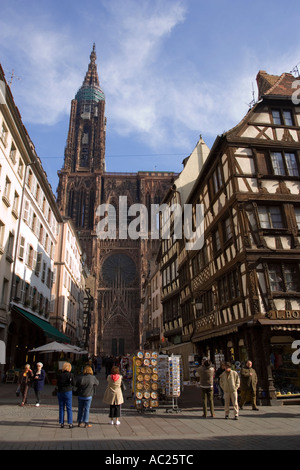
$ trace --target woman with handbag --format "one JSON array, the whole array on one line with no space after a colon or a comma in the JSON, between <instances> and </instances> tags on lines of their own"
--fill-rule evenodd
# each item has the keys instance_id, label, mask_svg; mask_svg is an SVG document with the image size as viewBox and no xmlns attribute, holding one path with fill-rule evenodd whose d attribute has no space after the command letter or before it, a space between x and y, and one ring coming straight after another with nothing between
<instances>
[{"instance_id":1,"label":"woman with handbag","mask_svg":"<svg viewBox=\"0 0 300 470\"><path fill-rule=\"evenodd\" d=\"M99 385L99 382L93 374L93 370L91 366L85 366L83 372L83 376L79 377L75 384L77 389L76 394L78 397L78 417L77 419L78 423L78 427L81 427L81 424L84 423L84 427L89 428L93 425L89 425L89 412L94 392L95 387Z\"/></svg>"},{"instance_id":2,"label":"woman with handbag","mask_svg":"<svg viewBox=\"0 0 300 470\"><path fill-rule=\"evenodd\" d=\"M59 405L59 422L62 429L64 426L64 412L66 406L67 412L67 417L69 428L73 428L72 400L72 392L74 384L74 377L72 373L71 374L72 367L71 363L65 362L62 368L62 373L59 375L57 383L57 394Z\"/></svg>"},{"instance_id":3,"label":"woman with handbag","mask_svg":"<svg viewBox=\"0 0 300 470\"><path fill-rule=\"evenodd\" d=\"M117 366L113 366L111 370L111 374L107 378L108 385L103 398L103 402L110 405L110 411L109 416L111 420L109 424L114 424L119 425L120 423L119 419L121 412L121 405L124 401L122 390L122 382L123 378L120 374L119 368Z\"/></svg>"}]
</instances>

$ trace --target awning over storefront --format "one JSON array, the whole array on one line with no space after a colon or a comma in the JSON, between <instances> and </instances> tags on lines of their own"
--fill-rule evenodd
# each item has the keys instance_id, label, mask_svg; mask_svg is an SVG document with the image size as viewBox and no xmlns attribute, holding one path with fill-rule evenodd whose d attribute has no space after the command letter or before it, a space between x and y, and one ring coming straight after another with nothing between
<instances>
[{"instance_id":1,"label":"awning over storefront","mask_svg":"<svg viewBox=\"0 0 300 470\"><path fill-rule=\"evenodd\" d=\"M200 334L195 335L192 339L193 343L216 337L223 336L232 333L236 333L238 330L238 326L230 326L232 327L221 328L208 332L207 332Z\"/></svg>"},{"instance_id":2,"label":"awning over storefront","mask_svg":"<svg viewBox=\"0 0 300 470\"><path fill-rule=\"evenodd\" d=\"M266 326L270 326L271 330L276 331L300 331L300 320L294 320L290 321L286 320L275 320L263 319L259 319L258 321L261 325Z\"/></svg>"},{"instance_id":3,"label":"awning over storefront","mask_svg":"<svg viewBox=\"0 0 300 470\"><path fill-rule=\"evenodd\" d=\"M54 327L48 322L36 316L29 312L14 305L13 310L20 314L29 321L36 325L39 328L43 331L46 337L54 339L61 342L70 343L71 341L69 337L62 333Z\"/></svg>"}]
</instances>

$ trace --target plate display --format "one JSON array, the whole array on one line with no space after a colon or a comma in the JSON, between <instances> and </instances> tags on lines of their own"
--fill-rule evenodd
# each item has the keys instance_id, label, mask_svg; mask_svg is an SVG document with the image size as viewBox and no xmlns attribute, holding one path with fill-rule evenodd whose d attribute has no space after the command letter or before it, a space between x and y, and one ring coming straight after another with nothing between
<instances>
[{"instance_id":1,"label":"plate display","mask_svg":"<svg viewBox=\"0 0 300 470\"><path fill-rule=\"evenodd\" d=\"M143 351L139 350L135 358L135 369L133 387L135 395L135 400L134 402L136 409L140 410L159 406L158 395L158 386L159 388L158 379L158 353L150 351Z\"/></svg>"}]
</instances>

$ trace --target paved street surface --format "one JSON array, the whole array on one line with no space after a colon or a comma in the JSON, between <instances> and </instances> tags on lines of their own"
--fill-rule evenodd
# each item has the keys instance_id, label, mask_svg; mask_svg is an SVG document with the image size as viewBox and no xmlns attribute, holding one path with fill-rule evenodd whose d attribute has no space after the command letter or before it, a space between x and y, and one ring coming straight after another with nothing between
<instances>
[{"instance_id":1,"label":"paved street surface","mask_svg":"<svg viewBox=\"0 0 300 470\"><path fill-rule=\"evenodd\" d=\"M33 389L29 393L29 404L24 407L18 406L22 400L16 397L16 384L0 384L0 450L100 450L111 451L115 455L122 455L122 451L132 452L145 450L166 453L170 451L187 454L202 450L299 450L300 436L300 405L294 405L267 407L262 405L256 413L248 406L241 410L239 420L234 420L232 411L229 421L224 419L224 410L220 403L216 402L215 418L202 418L202 409L200 403L200 390L194 386L186 386L179 403L180 413L170 412L172 409L162 406L154 413L148 412L141 414L133 408L131 399L126 399L122 411L121 426L109 424L108 409L102 400L106 384L105 376L102 371L98 377L100 384L93 400L90 416L91 429L78 428L76 423L77 415L77 398L73 397L73 411L74 429L69 429L67 425L62 430L58 423L58 408L57 397L52 396L53 385L46 385L43 393L41 407L34 407L35 399ZM130 389L126 393L130 397Z\"/></svg>"}]
</instances>

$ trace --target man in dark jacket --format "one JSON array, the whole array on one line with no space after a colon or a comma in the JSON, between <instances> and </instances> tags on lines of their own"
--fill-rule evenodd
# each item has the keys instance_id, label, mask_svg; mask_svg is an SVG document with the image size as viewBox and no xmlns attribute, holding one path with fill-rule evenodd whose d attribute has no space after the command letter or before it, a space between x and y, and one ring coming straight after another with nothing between
<instances>
[{"instance_id":1,"label":"man in dark jacket","mask_svg":"<svg viewBox=\"0 0 300 470\"><path fill-rule=\"evenodd\" d=\"M203 417L207 417L207 400L210 406L211 416L213 417L215 416L214 411L213 389L215 370L213 366L209 360L205 360L202 366L198 370L200 378L200 385L203 402Z\"/></svg>"},{"instance_id":2,"label":"man in dark jacket","mask_svg":"<svg viewBox=\"0 0 300 470\"><path fill-rule=\"evenodd\" d=\"M252 361L248 360L245 367L241 371L241 383L240 388L241 392L240 405L241 410L247 401L251 401L252 409L258 411L256 403L256 390L258 381L256 371L252 367Z\"/></svg>"}]
</instances>

